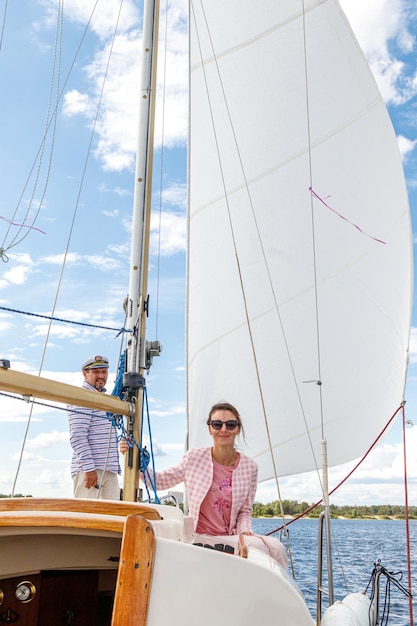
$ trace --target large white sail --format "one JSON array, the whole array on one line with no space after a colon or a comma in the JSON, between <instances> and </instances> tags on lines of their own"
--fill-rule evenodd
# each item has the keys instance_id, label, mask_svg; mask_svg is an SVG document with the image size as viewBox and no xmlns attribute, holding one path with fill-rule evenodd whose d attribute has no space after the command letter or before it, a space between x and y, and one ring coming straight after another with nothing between
<instances>
[{"instance_id":1,"label":"large white sail","mask_svg":"<svg viewBox=\"0 0 417 626\"><path fill-rule=\"evenodd\" d=\"M306 471L315 467L314 455L319 460L322 435L329 441L329 465L338 464L361 455L403 400L411 306L411 242L408 200L395 133L369 67L336 0L264 0L243 5L240 0L191 2L191 91L188 292L188 393L190 446L207 445L206 417L211 404L226 399L237 406L244 421L247 453L258 461L260 479Z\"/></svg>"}]
</instances>

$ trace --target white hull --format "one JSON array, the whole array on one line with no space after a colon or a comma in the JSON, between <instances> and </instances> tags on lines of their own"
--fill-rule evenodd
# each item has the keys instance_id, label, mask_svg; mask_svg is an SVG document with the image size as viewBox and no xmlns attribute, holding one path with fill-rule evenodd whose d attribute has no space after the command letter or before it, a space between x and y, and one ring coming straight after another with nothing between
<instances>
[{"instance_id":1,"label":"white hull","mask_svg":"<svg viewBox=\"0 0 417 626\"><path fill-rule=\"evenodd\" d=\"M315 623L297 586L284 569L265 553L249 546L247 558L193 545L182 513L177 507L90 500L67 500L17 498L0 500L0 620L26 626L60 623L64 616L78 626L158 626L165 624L181 626L211 626L214 622L219 626L252 626L256 624L273 624L277 626L311 626ZM337 602L327 610L322 619L323 626L366 626L368 622L369 599L361 594L351 594L342 602ZM35 590L32 600L21 602L15 595L16 587L24 581L32 585Z\"/></svg>"},{"instance_id":2,"label":"white hull","mask_svg":"<svg viewBox=\"0 0 417 626\"><path fill-rule=\"evenodd\" d=\"M286 572L266 554L250 548L248 558L195 546L185 540L183 516L179 509L167 506L124 505L87 500L73 500L79 511L63 510L72 501L24 499L3 500L3 507L11 509L0 513L0 587L4 594L0 616L10 611L21 616L18 625L33 626L43 623L56 623L63 611L70 610L75 597L83 604L99 605L101 621L93 622L90 613L88 625L137 626L160 626L166 623L184 626L216 624L220 626L251 626L255 623L302 626L311 626L314 622L298 589ZM16 586L25 579L36 586L36 594L30 603L22 603L14 595ZM133 517L144 529L134 533L133 545L123 554L122 537ZM48 598L47 590L52 588L54 578L65 583L58 600L54 594ZM144 575L145 568L149 568L149 582L143 583L134 576ZM146 520L143 515L152 516L156 510L164 517L160 520ZM109 598L115 598L115 611L110 622ZM96 573L96 582L83 578L88 571ZM116 508L113 515L99 511L109 506ZM123 567L127 577L131 577L129 584L122 581ZM154 539L145 550L150 531ZM135 511L142 515L125 517ZM38 612L44 621L38 621ZM78 576L70 576L77 570Z\"/></svg>"}]
</instances>

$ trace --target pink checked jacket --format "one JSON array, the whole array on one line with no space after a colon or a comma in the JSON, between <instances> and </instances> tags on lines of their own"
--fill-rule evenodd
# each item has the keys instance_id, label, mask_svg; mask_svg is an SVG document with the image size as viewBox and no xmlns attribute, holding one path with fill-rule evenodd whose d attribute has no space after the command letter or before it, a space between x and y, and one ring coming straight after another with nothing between
<instances>
[{"instance_id":1,"label":"pink checked jacket","mask_svg":"<svg viewBox=\"0 0 417 626\"><path fill-rule=\"evenodd\" d=\"M184 481L187 490L189 513L193 520L195 530L197 526L201 505L212 484L213 476L213 466L211 448L194 448L186 452L179 464L173 467L155 474L157 489L169 489ZM247 456L240 454L240 460L232 475L232 503L230 521L231 534L239 534L245 532L252 532L252 509L257 487L258 468L256 463Z\"/></svg>"}]
</instances>

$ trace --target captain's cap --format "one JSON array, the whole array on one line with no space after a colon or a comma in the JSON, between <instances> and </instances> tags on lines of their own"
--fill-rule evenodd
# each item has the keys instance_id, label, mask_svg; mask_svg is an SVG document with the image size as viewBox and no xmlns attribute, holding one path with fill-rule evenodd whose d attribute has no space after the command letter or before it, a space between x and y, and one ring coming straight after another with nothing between
<instances>
[{"instance_id":1,"label":"captain's cap","mask_svg":"<svg viewBox=\"0 0 417 626\"><path fill-rule=\"evenodd\" d=\"M109 362L107 358L108 357L98 355L96 356L92 356L87 359L83 364L81 368L83 370L98 368L109 368Z\"/></svg>"}]
</instances>

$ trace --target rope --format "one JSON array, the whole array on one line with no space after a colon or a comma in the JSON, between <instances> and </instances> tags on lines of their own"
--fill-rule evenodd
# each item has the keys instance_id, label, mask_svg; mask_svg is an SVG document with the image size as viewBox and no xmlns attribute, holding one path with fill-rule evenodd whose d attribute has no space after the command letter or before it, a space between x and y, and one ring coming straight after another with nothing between
<instances>
[{"instance_id":1,"label":"rope","mask_svg":"<svg viewBox=\"0 0 417 626\"><path fill-rule=\"evenodd\" d=\"M382 626L387 626L389 617L391 597L391 584L393 584L405 595L412 600L412 593L400 582L403 576L403 572L390 572L381 565L381 561L379 560L374 564L374 568L367 586L365 594L371 586L371 606L375 599L375 595L376 589L379 584L379 576L386 576L386 581L384 593L384 602L382 615L378 623Z\"/></svg>"},{"instance_id":2,"label":"rope","mask_svg":"<svg viewBox=\"0 0 417 626\"><path fill-rule=\"evenodd\" d=\"M411 591L412 587L411 564L411 547L410 540L409 517L408 487L407 478L407 466L406 443L406 426L405 411L403 406L402 415L403 437L403 449L404 471L404 481L405 503L405 514L406 534L407 558L408 588L410 592L409 597L409 606L410 626L414 626L412 596Z\"/></svg>"},{"instance_id":3,"label":"rope","mask_svg":"<svg viewBox=\"0 0 417 626\"><path fill-rule=\"evenodd\" d=\"M0 396L7 397L11 399L23 401L29 404L41 406L67 412L67 407L63 407L35 400L31 397L27 396L18 396L4 392L0 392ZM99 417L109 420L121 433L118 437L118 441L129 436L124 426L123 416L114 414L108 412L104 415ZM85 409L77 411L76 409L70 409L73 414L85 415Z\"/></svg>"},{"instance_id":4,"label":"rope","mask_svg":"<svg viewBox=\"0 0 417 626\"><path fill-rule=\"evenodd\" d=\"M148 495L148 499L150 500L150 496L147 484L147 479L148 479L153 489L155 502L159 504L160 502L156 489L156 485L155 474L156 474L155 467L153 447L149 409L147 391L145 386L144 391L144 403L142 407L142 424L141 441L143 438L143 426L144 422L143 417L144 404L146 404L146 410L147 418L148 430L150 445L150 454L144 455L144 464L140 468L145 478L145 486L147 490ZM150 460L152 461L152 479L148 469L148 465ZM145 447L144 452L147 452ZM141 460L142 462L142 455Z\"/></svg>"},{"instance_id":5,"label":"rope","mask_svg":"<svg viewBox=\"0 0 417 626\"><path fill-rule=\"evenodd\" d=\"M148 496L148 500L151 501L151 495L149 489L151 487L154 493L154 502L161 504L156 491L156 484L152 476L156 476L155 467L148 399L146 387L144 387L144 399L146 406L147 420L151 451L149 452L146 447L142 447L133 439L125 428L123 416L107 412L99 417L103 419L107 419L118 432L116 436L118 444L122 440L126 441L130 447L137 446L139 450L139 460L140 458L139 471L144 475L144 481ZM125 367L126 354L124 352L120 357L118 371L112 395L124 399L123 379L123 375ZM35 400L31 397L27 396L18 396L4 392L0 392L0 396L4 396L13 399L23 401L32 405L37 405L63 411L67 411L67 407L63 407L48 403ZM85 409L81 409L72 408L72 412L76 414L85 415ZM142 423L141 440L143 440L143 427L144 421L143 417L144 405L142 411ZM147 468L152 461L152 475ZM13 487L13 494L15 488L18 472Z\"/></svg>"},{"instance_id":6,"label":"rope","mask_svg":"<svg viewBox=\"0 0 417 626\"><path fill-rule=\"evenodd\" d=\"M60 318L53 316L44 315L10 308L6 307L0 306L0 310L41 318L70 324L93 328L96 328L104 330L109 330L117 332L118 334L132 332L124 327L118 328L104 326L86 323Z\"/></svg>"},{"instance_id":7,"label":"rope","mask_svg":"<svg viewBox=\"0 0 417 626\"><path fill-rule=\"evenodd\" d=\"M154 501L159 504L160 501L156 491L156 483L152 477L156 475L155 469L150 417L147 389L144 385L143 390L142 417L141 426L140 441L143 441L144 416L145 404L146 406L146 412L148 429L150 444L150 453L147 448L142 446L129 434L124 425L124 421L122 417L107 413L107 417L113 420L114 426L121 431L117 441L125 440L130 447L136 446L139 451L139 471L143 474L145 487L148 495L148 500L151 501L151 497L149 487L151 487L154 493ZM123 383L123 374L125 370L126 356L126 351L120 357L118 371L112 395L117 396L123 400L125 393ZM149 464L152 460L152 476L148 469Z\"/></svg>"},{"instance_id":8,"label":"rope","mask_svg":"<svg viewBox=\"0 0 417 626\"><path fill-rule=\"evenodd\" d=\"M329 493L330 496L339 489L350 477L354 473L367 457L382 436L390 425L399 412L403 409L404 404L402 403L400 407L396 410L380 433L365 453L354 467ZM296 521L304 517L315 508L323 502L323 498L322 498L296 517L286 522L287 526ZM283 529L285 525L283 525L278 528L265 534L270 535Z\"/></svg>"},{"instance_id":9,"label":"rope","mask_svg":"<svg viewBox=\"0 0 417 626\"><path fill-rule=\"evenodd\" d=\"M0 392L0 395L11 399L23 401L27 403L35 404L37 405L64 411L66 411L66 408L60 407L55 405L34 400L32 397L26 396L18 396L4 392Z\"/></svg>"},{"instance_id":10,"label":"rope","mask_svg":"<svg viewBox=\"0 0 417 626\"><path fill-rule=\"evenodd\" d=\"M123 400L123 374L125 370L126 353L120 354L119 362L118 371L116 379L112 393L113 396L116 396Z\"/></svg>"},{"instance_id":11,"label":"rope","mask_svg":"<svg viewBox=\"0 0 417 626\"><path fill-rule=\"evenodd\" d=\"M140 440L143 441L144 417L145 405L146 407L146 419L148 430L150 453L146 447L141 446L124 428L123 431L122 437L130 448L136 446L139 451L139 471L141 472L146 490L149 502L152 502L150 490L152 490L155 503L160 504L160 500L157 494L155 475L156 474L155 467L153 445L149 409L147 391L146 386L144 386L143 393L142 414ZM150 463L152 463L152 472L151 474L148 468Z\"/></svg>"}]
</instances>

